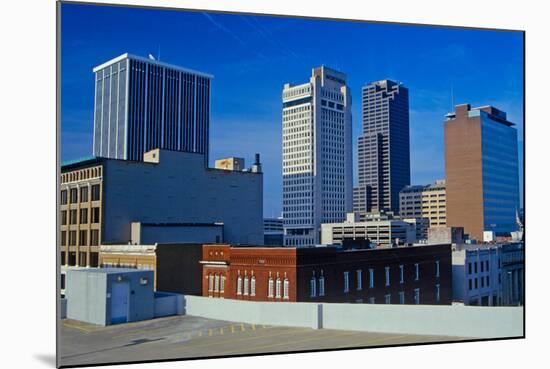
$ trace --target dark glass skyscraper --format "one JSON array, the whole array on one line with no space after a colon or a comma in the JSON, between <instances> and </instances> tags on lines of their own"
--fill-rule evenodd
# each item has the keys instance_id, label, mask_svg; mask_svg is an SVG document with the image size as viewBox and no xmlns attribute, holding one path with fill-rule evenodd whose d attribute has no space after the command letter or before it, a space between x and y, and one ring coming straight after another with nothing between
<instances>
[{"instance_id":1,"label":"dark glass skyscraper","mask_svg":"<svg viewBox=\"0 0 550 369\"><path fill-rule=\"evenodd\" d=\"M95 74L95 95L93 156L142 161L144 152L157 148L179 151L195 152L204 154L206 164L208 160L210 107L210 89L212 76L154 60L128 54L124 54L92 69Z\"/></svg>"},{"instance_id":2,"label":"dark glass skyscraper","mask_svg":"<svg viewBox=\"0 0 550 369\"><path fill-rule=\"evenodd\" d=\"M410 185L410 155L409 132L409 108L408 89L402 85L390 80L382 80L365 85L362 90L362 121L363 131L358 140L358 186L354 188L354 212L361 214L374 211L399 211L399 193L405 186Z\"/></svg>"}]
</instances>

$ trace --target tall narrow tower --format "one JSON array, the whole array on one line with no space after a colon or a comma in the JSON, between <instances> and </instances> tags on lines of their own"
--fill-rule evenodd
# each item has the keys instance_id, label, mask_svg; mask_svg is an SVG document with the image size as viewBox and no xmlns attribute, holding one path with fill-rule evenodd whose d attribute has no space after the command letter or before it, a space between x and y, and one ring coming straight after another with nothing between
<instances>
[{"instance_id":1,"label":"tall narrow tower","mask_svg":"<svg viewBox=\"0 0 550 369\"><path fill-rule=\"evenodd\" d=\"M405 186L410 185L410 154L409 131L409 106L408 89L402 85L390 80L382 80L365 85L362 90L362 123L363 131L358 140L358 186L354 188L353 201L354 212L359 213L360 217L369 212L384 211L399 212L399 193Z\"/></svg>"},{"instance_id":2,"label":"tall narrow tower","mask_svg":"<svg viewBox=\"0 0 550 369\"><path fill-rule=\"evenodd\" d=\"M298 85L285 84L282 95L283 105L282 117L283 193L284 243L288 246L309 246L320 243L320 223L332 223L344 220L346 215L352 208L351 94L346 82L346 75L333 69L322 66L313 69L310 82Z\"/></svg>"},{"instance_id":3,"label":"tall narrow tower","mask_svg":"<svg viewBox=\"0 0 550 369\"><path fill-rule=\"evenodd\" d=\"M208 163L211 82L212 76L207 74L145 58L128 54L124 54L94 68L95 78L95 98L93 152L94 156L110 158L141 161L145 152L156 148L201 153L205 155L205 162Z\"/></svg>"}]
</instances>

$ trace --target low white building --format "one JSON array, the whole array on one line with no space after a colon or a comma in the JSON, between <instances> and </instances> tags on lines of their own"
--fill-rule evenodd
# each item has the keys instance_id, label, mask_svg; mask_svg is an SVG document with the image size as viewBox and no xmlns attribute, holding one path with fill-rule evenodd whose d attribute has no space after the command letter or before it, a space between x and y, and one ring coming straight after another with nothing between
<instances>
[{"instance_id":1,"label":"low white building","mask_svg":"<svg viewBox=\"0 0 550 369\"><path fill-rule=\"evenodd\" d=\"M466 305L498 306L505 305L517 305L523 303L523 249L521 244L476 244L470 245L463 244L453 246L452 263L452 275L453 301L462 302Z\"/></svg>"},{"instance_id":2,"label":"low white building","mask_svg":"<svg viewBox=\"0 0 550 369\"><path fill-rule=\"evenodd\" d=\"M321 244L326 245L335 245L342 244L346 241L364 241L368 240L372 246L389 246L397 244L413 244L416 240L416 225L399 219L394 219L390 217L376 216L367 217L362 221L357 221L357 216L353 213L348 213L346 221L339 223L327 223L321 225Z\"/></svg>"}]
</instances>

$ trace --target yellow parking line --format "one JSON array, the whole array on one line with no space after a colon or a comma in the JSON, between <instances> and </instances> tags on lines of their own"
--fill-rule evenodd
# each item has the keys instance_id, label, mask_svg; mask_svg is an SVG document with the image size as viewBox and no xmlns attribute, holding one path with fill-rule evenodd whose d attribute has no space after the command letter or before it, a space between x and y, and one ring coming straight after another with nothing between
<instances>
[{"instance_id":1,"label":"yellow parking line","mask_svg":"<svg viewBox=\"0 0 550 369\"><path fill-rule=\"evenodd\" d=\"M190 350L201 347L206 347L218 345L227 345L228 341L225 339L221 340L217 340L213 342L209 341L206 343L193 344L193 341L189 342L184 348L180 346L176 348L177 351L186 350L186 349ZM289 335L287 334L295 335L301 332L311 331L311 328L300 328L302 329L295 328L290 329L286 329L282 332L280 331L276 331L277 333L265 335L260 336L263 338L271 338L283 335ZM248 336L240 338L232 339L231 343L239 342L252 341L257 340L259 336L255 335L253 336Z\"/></svg>"}]
</instances>

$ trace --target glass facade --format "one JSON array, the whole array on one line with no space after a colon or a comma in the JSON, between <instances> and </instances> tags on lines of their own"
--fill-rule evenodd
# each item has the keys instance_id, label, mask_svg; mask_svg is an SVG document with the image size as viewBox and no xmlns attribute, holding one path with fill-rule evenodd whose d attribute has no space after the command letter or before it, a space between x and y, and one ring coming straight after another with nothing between
<instances>
[{"instance_id":1,"label":"glass facade","mask_svg":"<svg viewBox=\"0 0 550 369\"><path fill-rule=\"evenodd\" d=\"M210 77L199 73L190 72L154 61L136 57L128 56L119 61L108 65L96 71L94 130L94 156L131 160L143 160L143 153L158 148L179 151L195 152L204 154L207 162L209 145L210 95Z\"/></svg>"},{"instance_id":2,"label":"glass facade","mask_svg":"<svg viewBox=\"0 0 550 369\"><path fill-rule=\"evenodd\" d=\"M517 133L516 129L495 120L488 114L480 111L481 125L482 148L483 196L483 208L484 230L498 233L507 233L517 230L516 217L516 211L519 207L519 180L517 142Z\"/></svg>"}]
</instances>

